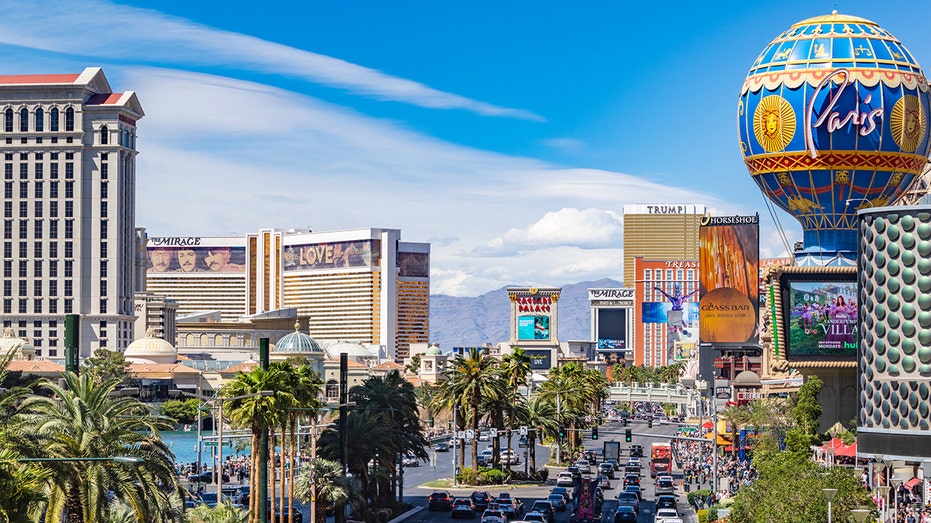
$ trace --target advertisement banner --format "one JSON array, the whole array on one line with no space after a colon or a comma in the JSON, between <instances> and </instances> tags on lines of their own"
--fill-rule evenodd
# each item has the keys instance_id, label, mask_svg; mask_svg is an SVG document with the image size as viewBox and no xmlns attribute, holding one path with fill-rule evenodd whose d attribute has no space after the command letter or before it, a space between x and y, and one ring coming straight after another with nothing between
<instances>
[{"instance_id":1,"label":"advertisement banner","mask_svg":"<svg viewBox=\"0 0 931 523\"><path fill-rule=\"evenodd\" d=\"M787 320L785 326L787 340L786 357L790 359L812 357L851 358L856 356L858 344L858 313L856 297L857 286L853 275L849 281L796 281L786 278L783 291L788 297L788 303L783 302L787 310Z\"/></svg>"},{"instance_id":2,"label":"advertisement banner","mask_svg":"<svg viewBox=\"0 0 931 523\"><path fill-rule=\"evenodd\" d=\"M529 367L533 370L549 370L552 366L552 351L548 349L540 349L536 350L532 349L525 349L524 352L526 356L530 360Z\"/></svg>"},{"instance_id":3,"label":"advertisement banner","mask_svg":"<svg viewBox=\"0 0 931 523\"><path fill-rule=\"evenodd\" d=\"M147 248L147 273L184 273L203 272L226 273L245 273L245 247L221 245L210 246L202 245L202 242L190 242L192 245L179 245L175 242L169 242L162 238L149 238Z\"/></svg>"},{"instance_id":4,"label":"advertisement banner","mask_svg":"<svg viewBox=\"0 0 931 523\"><path fill-rule=\"evenodd\" d=\"M416 252L399 252L397 255L397 263L399 270L399 276L404 277L425 278L429 277L429 254Z\"/></svg>"},{"instance_id":5,"label":"advertisement banner","mask_svg":"<svg viewBox=\"0 0 931 523\"><path fill-rule=\"evenodd\" d=\"M380 262L380 240L370 240L345 241L286 246L284 250L284 271L315 269L358 267L377 267Z\"/></svg>"},{"instance_id":6,"label":"advertisement banner","mask_svg":"<svg viewBox=\"0 0 931 523\"><path fill-rule=\"evenodd\" d=\"M518 317L518 340L550 340L549 327L550 317L539 315L537 316L522 316Z\"/></svg>"},{"instance_id":7,"label":"advertisement banner","mask_svg":"<svg viewBox=\"0 0 931 523\"><path fill-rule=\"evenodd\" d=\"M673 303L667 302L643 302L641 305L641 321L644 323L658 323L665 324L670 323L670 316L673 311ZM699 303L695 302L686 302L681 304L681 311L675 311L675 316L681 315L680 320L688 326L692 325L698 322L700 317L699 310Z\"/></svg>"},{"instance_id":8,"label":"advertisement banner","mask_svg":"<svg viewBox=\"0 0 931 523\"><path fill-rule=\"evenodd\" d=\"M718 346L737 345L757 345L759 336L758 327L759 289L759 216L742 216L712 217L706 215L702 221L699 232L699 266L700 322L699 334L701 342L714 344Z\"/></svg>"}]
</instances>

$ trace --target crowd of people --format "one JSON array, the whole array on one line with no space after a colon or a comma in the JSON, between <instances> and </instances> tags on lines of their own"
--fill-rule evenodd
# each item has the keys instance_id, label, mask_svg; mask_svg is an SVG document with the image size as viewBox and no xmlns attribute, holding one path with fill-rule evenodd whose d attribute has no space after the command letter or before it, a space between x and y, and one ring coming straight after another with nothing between
<instances>
[{"instance_id":1,"label":"crowd of people","mask_svg":"<svg viewBox=\"0 0 931 523\"><path fill-rule=\"evenodd\" d=\"M711 443L681 439L673 439L672 444L673 455L678 465L683 471L683 489L686 491L706 489L712 490L705 499L695 498L696 508L703 508L717 503L736 494L740 487L748 485L758 477L756 471L747 459L743 459L729 454L717 456L717 490L713 490L715 461Z\"/></svg>"}]
</instances>

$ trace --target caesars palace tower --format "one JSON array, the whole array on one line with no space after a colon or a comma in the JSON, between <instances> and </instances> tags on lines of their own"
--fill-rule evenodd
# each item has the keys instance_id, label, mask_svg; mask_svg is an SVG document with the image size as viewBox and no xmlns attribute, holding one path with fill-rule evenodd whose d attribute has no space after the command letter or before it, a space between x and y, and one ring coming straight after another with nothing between
<instances>
[{"instance_id":1,"label":"caesars palace tower","mask_svg":"<svg viewBox=\"0 0 931 523\"><path fill-rule=\"evenodd\" d=\"M81 314L80 335L81 358L88 356L96 349L123 350L132 341L135 252L135 190L136 122L145 115L134 92L113 93L101 68L88 68L77 74L0 75L0 111L2 115L3 195L2 326L12 328L16 336L30 340L38 357L63 358L64 320L66 314Z\"/></svg>"}]
</instances>

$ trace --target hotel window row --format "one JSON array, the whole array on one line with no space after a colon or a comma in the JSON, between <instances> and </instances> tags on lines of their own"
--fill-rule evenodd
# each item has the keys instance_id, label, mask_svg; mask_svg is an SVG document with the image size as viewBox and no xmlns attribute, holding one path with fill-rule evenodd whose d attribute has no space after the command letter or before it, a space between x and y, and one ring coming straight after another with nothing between
<instances>
[{"instance_id":1,"label":"hotel window row","mask_svg":"<svg viewBox=\"0 0 931 523\"><path fill-rule=\"evenodd\" d=\"M41 107L37 107L33 112L32 122L33 124L32 130L36 132L45 132L45 110ZM58 107L53 107L48 112L48 131L55 132L60 131L60 120L61 112ZM30 112L28 108L24 107L18 111L18 128L19 132L30 132ZM4 113L4 131L8 133L14 132L16 112L11 108L7 108ZM64 109L64 131L68 132L74 131L75 121L75 110L71 107Z\"/></svg>"}]
</instances>

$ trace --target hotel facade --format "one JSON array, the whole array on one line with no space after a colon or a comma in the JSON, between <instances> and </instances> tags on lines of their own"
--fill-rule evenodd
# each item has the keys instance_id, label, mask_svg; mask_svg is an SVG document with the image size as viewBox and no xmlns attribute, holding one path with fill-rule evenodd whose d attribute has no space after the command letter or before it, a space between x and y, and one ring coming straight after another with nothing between
<instances>
[{"instance_id":1,"label":"hotel facade","mask_svg":"<svg viewBox=\"0 0 931 523\"><path fill-rule=\"evenodd\" d=\"M383 356L400 362L409 355L410 343L426 343L429 339L429 243L402 242L400 229L365 228L330 232L266 229L240 237L148 237L146 249L146 292L166 297L177 303L179 323L195 315L219 312L221 321L229 322L282 309L296 309L298 318L308 318L310 335L320 343L346 341L380 346ZM196 340L174 340L177 346L191 346Z\"/></svg>"},{"instance_id":2,"label":"hotel facade","mask_svg":"<svg viewBox=\"0 0 931 523\"><path fill-rule=\"evenodd\" d=\"M95 349L123 350L134 339L133 301L138 242L135 227L135 188L136 122L145 115L134 92L113 93L101 68L88 68L79 74L11 75L0 76L0 105L4 178L3 215L3 295L0 309L3 326L11 328L17 337L31 340L38 357L63 358L64 317L68 314L81 314L80 335L81 358L90 356Z\"/></svg>"}]
</instances>

